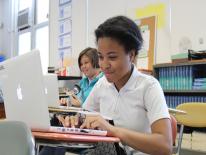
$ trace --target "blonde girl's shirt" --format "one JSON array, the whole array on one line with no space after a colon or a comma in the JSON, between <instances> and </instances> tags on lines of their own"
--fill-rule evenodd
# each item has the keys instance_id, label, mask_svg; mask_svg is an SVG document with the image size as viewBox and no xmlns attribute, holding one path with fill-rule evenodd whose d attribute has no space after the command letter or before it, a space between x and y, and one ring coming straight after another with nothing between
<instances>
[{"instance_id":1,"label":"blonde girl's shirt","mask_svg":"<svg viewBox=\"0 0 206 155\"><path fill-rule=\"evenodd\" d=\"M169 118L168 110L162 89L158 81L154 77L141 73L134 67L133 71L129 79L125 85L121 88L119 92L116 89L113 83L109 83L104 76L98 81L92 90L90 94L84 103L83 108L88 110L95 111L99 112L105 116L112 118L114 121L115 126L117 126L143 133L151 133L151 126L154 121L164 118ZM132 153L136 155L144 155L144 153L140 152L129 147L125 146L127 152Z\"/></svg>"},{"instance_id":2,"label":"blonde girl's shirt","mask_svg":"<svg viewBox=\"0 0 206 155\"><path fill-rule=\"evenodd\" d=\"M94 86L97 82L103 75L103 72L100 72L95 78L90 81L88 78L89 77L85 77L81 79L79 84L81 89L79 93L77 95L80 100L81 100L81 101L83 105L85 101L89 95Z\"/></svg>"}]
</instances>

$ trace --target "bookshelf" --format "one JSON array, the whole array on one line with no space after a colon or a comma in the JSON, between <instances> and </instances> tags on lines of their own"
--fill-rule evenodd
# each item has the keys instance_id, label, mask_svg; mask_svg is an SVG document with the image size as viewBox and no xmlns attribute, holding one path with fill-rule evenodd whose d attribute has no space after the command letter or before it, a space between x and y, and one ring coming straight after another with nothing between
<instances>
[{"instance_id":1,"label":"bookshelf","mask_svg":"<svg viewBox=\"0 0 206 155\"><path fill-rule=\"evenodd\" d=\"M182 63L169 63L157 64L153 66L153 72L154 76L158 79L163 89L168 107L173 108L174 108L179 104L186 102L202 102L206 103L206 60L197 60L193 61L190 61Z\"/></svg>"}]
</instances>

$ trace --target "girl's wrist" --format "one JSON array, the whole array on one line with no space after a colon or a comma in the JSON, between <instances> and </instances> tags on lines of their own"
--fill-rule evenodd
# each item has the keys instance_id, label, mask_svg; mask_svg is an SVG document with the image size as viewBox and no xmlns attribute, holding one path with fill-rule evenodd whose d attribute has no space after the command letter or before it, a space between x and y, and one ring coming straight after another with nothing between
<instances>
[{"instance_id":1,"label":"girl's wrist","mask_svg":"<svg viewBox=\"0 0 206 155\"><path fill-rule=\"evenodd\" d=\"M111 125L109 126L108 135L112 136L116 136L117 130L115 126Z\"/></svg>"}]
</instances>

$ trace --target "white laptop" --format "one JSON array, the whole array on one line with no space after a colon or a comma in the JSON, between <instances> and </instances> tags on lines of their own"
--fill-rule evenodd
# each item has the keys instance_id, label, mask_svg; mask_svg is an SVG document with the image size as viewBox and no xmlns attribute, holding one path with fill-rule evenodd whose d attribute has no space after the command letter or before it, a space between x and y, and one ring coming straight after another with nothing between
<instances>
[{"instance_id":1,"label":"white laptop","mask_svg":"<svg viewBox=\"0 0 206 155\"><path fill-rule=\"evenodd\" d=\"M47 98L47 102L49 107L59 107L59 96L58 83L57 74L51 74L53 73L44 75L45 92Z\"/></svg>"},{"instance_id":2,"label":"white laptop","mask_svg":"<svg viewBox=\"0 0 206 155\"><path fill-rule=\"evenodd\" d=\"M49 115L45 97L43 79L41 66L40 55L38 51L33 51L26 54L16 57L12 58L0 63L0 78L3 95L6 117L9 120L25 121L30 127L35 128L47 128L50 126L49 119Z\"/></svg>"},{"instance_id":3,"label":"white laptop","mask_svg":"<svg viewBox=\"0 0 206 155\"><path fill-rule=\"evenodd\" d=\"M41 67L40 54L38 50L34 50L23 55L9 59L1 63L0 64L0 85L2 90L4 102L6 117L7 120L13 120L22 121L26 123L30 128L40 131L45 131L70 133L79 134L100 135L104 136L108 133L106 131L83 129L79 129L59 127L50 127L50 121L47 102L46 97L44 84L44 80Z\"/></svg>"}]
</instances>

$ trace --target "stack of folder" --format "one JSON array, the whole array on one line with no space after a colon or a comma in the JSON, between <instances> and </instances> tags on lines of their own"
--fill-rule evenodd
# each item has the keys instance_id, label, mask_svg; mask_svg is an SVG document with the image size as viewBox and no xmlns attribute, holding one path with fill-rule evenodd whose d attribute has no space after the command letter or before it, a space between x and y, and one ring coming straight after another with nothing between
<instances>
[{"instance_id":1,"label":"stack of folder","mask_svg":"<svg viewBox=\"0 0 206 155\"><path fill-rule=\"evenodd\" d=\"M206 90L206 78L195 78L193 84L193 89L198 90Z\"/></svg>"}]
</instances>

